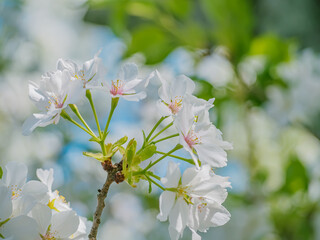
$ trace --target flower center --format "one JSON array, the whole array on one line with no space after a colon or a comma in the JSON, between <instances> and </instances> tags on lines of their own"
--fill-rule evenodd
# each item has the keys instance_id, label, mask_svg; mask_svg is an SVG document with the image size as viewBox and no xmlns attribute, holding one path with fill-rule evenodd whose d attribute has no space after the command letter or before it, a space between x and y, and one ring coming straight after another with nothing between
<instances>
[{"instance_id":1,"label":"flower center","mask_svg":"<svg viewBox=\"0 0 320 240\"><path fill-rule=\"evenodd\" d=\"M195 134L193 130L190 130L186 136L184 136L184 139L186 143L187 143L190 148L193 148L194 145L202 143L201 142L201 141L199 137Z\"/></svg>"},{"instance_id":2,"label":"flower center","mask_svg":"<svg viewBox=\"0 0 320 240\"><path fill-rule=\"evenodd\" d=\"M207 205L207 203L203 200L206 200L202 197L198 198L202 201L201 204L198 205L197 208L200 213L204 210L206 209Z\"/></svg>"},{"instance_id":3,"label":"flower center","mask_svg":"<svg viewBox=\"0 0 320 240\"><path fill-rule=\"evenodd\" d=\"M11 190L12 194L11 198L12 200L17 199L20 195L21 191L22 190L18 188L17 185L11 185Z\"/></svg>"},{"instance_id":4,"label":"flower center","mask_svg":"<svg viewBox=\"0 0 320 240\"><path fill-rule=\"evenodd\" d=\"M41 236L41 239L44 240L56 240L56 238L53 233L52 234L49 230L44 236Z\"/></svg>"},{"instance_id":5,"label":"flower center","mask_svg":"<svg viewBox=\"0 0 320 240\"><path fill-rule=\"evenodd\" d=\"M182 107L182 97L180 96L176 96L173 101L172 99L168 105L169 109L171 110L172 114L175 114L179 112Z\"/></svg>"},{"instance_id":6,"label":"flower center","mask_svg":"<svg viewBox=\"0 0 320 240\"><path fill-rule=\"evenodd\" d=\"M124 85L122 81L120 80L115 80L117 81L112 81L112 85L110 91L110 93L114 96L118 95L122 95L123 93L123 85Z\"/></svg>"}]
</instances>

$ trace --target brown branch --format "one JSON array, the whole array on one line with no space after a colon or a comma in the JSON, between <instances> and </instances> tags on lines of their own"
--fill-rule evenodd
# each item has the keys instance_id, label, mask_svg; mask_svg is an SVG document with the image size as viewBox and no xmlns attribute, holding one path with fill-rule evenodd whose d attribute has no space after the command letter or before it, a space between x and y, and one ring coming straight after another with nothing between
<instances>
[{"instance_id":1,"label":"brown branch","mask_svg":"<svg viewBox=\"0 0 320 240\"><path fill-rule=\"evenodd\" d=\"M122 166L122 161L114 165L112 164L110 160L107 161L103 163L102 164L103 168L108 172L108 176L101 190L100 189L98 190L97 201L98 201L97 205L96 210L93 217L93 223L89 236L89 240L96 240L97 238L98 229L101 222L101 217L105 204L104 202L107 196L109 189L110 185L114 182L118 183L123 181L124 179L122 172L121 174Z\"/></svg>"}]
</instances>

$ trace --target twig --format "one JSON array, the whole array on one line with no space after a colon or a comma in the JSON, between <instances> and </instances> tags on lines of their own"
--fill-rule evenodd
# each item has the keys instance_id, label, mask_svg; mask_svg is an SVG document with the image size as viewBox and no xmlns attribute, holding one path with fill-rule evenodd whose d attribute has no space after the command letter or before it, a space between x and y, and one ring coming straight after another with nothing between
<instances>
[{"instance_id":1,"label":"twig","mask_svg":"<svg viewBox=\"0 0 320 240\"><path fill-rule=\"evenodd\" d=\"M95 213L94 212L93 223L89 236L89 240L96 240L97 238L98 229L101 222L101 217L105 204L104 202L107 196L109 189L110 185L114 182L118 183L124 180L120 176L120 181L119 178L119 173L122 174L121 172L122 168L122 161L114 165L112 164L110 160L109 160L104 163L103 164L107 165L102 167L108 172L108 176L101 190L98 190L99 192L97 196L97 200L98 202Z\"/></svg>"}]
</instances>

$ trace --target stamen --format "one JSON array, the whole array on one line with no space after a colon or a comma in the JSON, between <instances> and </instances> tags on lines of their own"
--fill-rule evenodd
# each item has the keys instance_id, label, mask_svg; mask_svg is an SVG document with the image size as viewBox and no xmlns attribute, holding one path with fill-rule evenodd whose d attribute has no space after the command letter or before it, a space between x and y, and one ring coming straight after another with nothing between
<instances>
[{"instance_id":1,"label":"stamen","mask_svg":"<svg viewBox=\"0 0 320 240\"><path fill-rule=\"evenodd\" d=\"M180 96L176 96L173 101L172 99L168 105L169 109L171 110L172 114L175 114L179 112L182 107L182 97Z\"/></svg>"},{"instance_id":2,"label":"stamen","mask_svg":"<svg viewBox=\"0 0 320 240\"><path fill-rule=\"evenodd\" d=\"M184 135L184 139L190 148L193 148L194 145L202 143L201 142L201 141L200 137L197 136L195 132L191 129L185 137Z\"/></svg>"},{"instance_id":3,"label":"stamen","mask_svg":"<svg viewBox=\"0 0 320 240\"><path fill-rule=\"evenodd\" d=\"M110 91L110 93L114 96L119 95L123 95L123 85L124 85L122 81L120 80L115 80L117 81L112 81L112 85Z\"/></svg>"}]
</instances>

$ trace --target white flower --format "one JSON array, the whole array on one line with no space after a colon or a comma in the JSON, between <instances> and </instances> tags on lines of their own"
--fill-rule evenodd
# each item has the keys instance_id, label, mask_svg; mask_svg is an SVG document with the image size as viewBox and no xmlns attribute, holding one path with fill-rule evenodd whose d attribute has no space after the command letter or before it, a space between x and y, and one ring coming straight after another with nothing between
<instances>
[{"instance_id":1,"label":"white flower","mask_svg":"<svg viewBox=\"0 0 320 240\"><path fill-rule=\"evenodd\" d=\"M222 133L214 125L210 123L208 110L212 104L212 99L207 102L192 97L191 100L185 101L184 107L182 109L177 115L175 121L175 125L180 135L180 143L190 154L195 162L196 166L199 167L198 160L209 164L213 167L222 167L226 165L227 157L225 150L232 149L232 144L222 140Z\"/></svg>"},{"instance_id":2,"label":"white flower","mask_svg":"<svg viewBox=\"0 0 320 240\"><path fill-rule=\"evenodd\" d=\"M160 210L158 217L159 221L165 221L169 218L169 233L172 240L176 240L181 237L186 226L188 226L193 232L193 237L200 239L196 232L197 231L205 231L210 227L220 226L226 223L230 218L229 212L223 207L221 205L227 197L227 192L225 188L230 186L230 184L226 178L215 175L212 173L209 165L205 165L200 169L190 168L185 171L182 177L182 179L178 163L169 162L168 169L166 177L162 178L161 181L167 190L162 193L159 200Z\"/></svg>"},{"instance_id":3,"label":"white flower","mask_svg":"<svg viewBox=\"0 0 320 240\"><path fill-rule=\"evenodd\" d=\"M44 184L38 181L32 181L26 182L27 174L27 168L24 164L15 162L9 162L4 169L3 176L0 182L0 186L4 186L9 190L11 197L13 207L12 208L12 212L10 217L13 217L21 215L27 214L37 202L42 202L47 200L46 198L47 188Z\"/></svg>"},{"instance_id":4,"label":"white flower","mask_svg":"<svg viewBox=\"0 0 320 240\"><path fill-rule=\"evenodd\" d=\"M28 135L37 127L44 127L52 123L56 124L59 122L61 111L69 105L77 102L81 96L80 92L82 89L80 81L72 81L70 73L66 70L62 71L59 70L55 72L49 72L43 75L39 85L38 85L30 81L29 88L29 96L30 98L41 112L41 113L34 114L25 121L23 125L23 134Z\"/></svg>"},{"instance_id":5,"label":"white flower","mask_svg":"<svg viewBox=\"0 0 320 240\"><path fill-rule=\"evenodd\" d=\"M76 240L87 240L92 226L92 222L87 220L85 217L79 217L80 222L77 230L70 238Z\"/></svg>"},{"instance_id":6,"label":"white flower","mask_svg":"<svg viewBox=\"0 0 320 240\"><path fill-rule=\"evenodd\" d=\"M142 90L147 86L149 82L149 78L145 79L146 80L140 79L138 77L138 68L135 64L131 63L128 63L123 65L118 74L118 76L116 80L111 80L111 85L107 84L104 88L110 93L113 98L122 97L127 100L130 101L138 101L145 98L146 96L146 92Z\"/></svg>"},{"instance_id":7,"label":"white flower","mask_svg":"<svg viewBox=\"0 0 320 240\"><path fill-rule=\"evenodd\" d=\"M74 211L68 211L58 212L53 214L50 208L45 205L39 204L33 208L31 212L32 218L34 218L38 226L38 227L34 229L38 229L38 236L35 240L41 240L62 239L71 239L70 237L77 231L79 224L79 218Z\"/></svg>"},{"instance_id":8,"label":"white flower","mask_svg":"<svg viewBox=\"0 0 320 240\"><path fill-rule=\"evenodd\" d=\"M197 75L201 78L206 80L216 87L223 87L233 80L234 76L234 71L232 65L229 60L225 57L225 53L219 51L213 53L209 56L204 57L198 65L196 71Z\"/></svg>"},{"instance_id":9,"label":"white flower","mask_svg":"<svg viewBox=\"0 0 320 240\"><path fill-rule=\"evenodd\" d=\"M186 94L190 94L194 91L195 85L193 81L189 78L184 75L181 75L175 78L170 78L166 79L162 77L158 71L153 72L154 77L159 79L162 85L159 89L158 93L160 98L158 102L158 106L160 111L163 116L176 115L181 109L183 105L184 98Z\"/></svg>"},{"instance_id":10,"label":"white flower","mask_svg":"<svg viewBox=\"0 0 320 240\"><path fill-rule=\"evenodd\" d=\"M52 185L54 180L53 175L53 169L48 170L38 169L37 168L36 174L40 181L47 186L48 190L48 192L49 200L47 204L51 209L56 211L58 212L71 210L70 205L70 204L66 202L65 198L59 194L58 190L52 191Z\"/></svg>"},{"instance_id":11,"label":"white flower","mask_svg":"<svg viewBox=\"0 0 320 240\"><path fill-rule=\"evenodd\" d=\"M72 77L76 80L77 80L81 81L83 89L89 89L97 87L99 84L98 80L100 79L102 74L103 74L101 60L98 56L100 52L100 50L94 57L94 58L87 61L83 63L82 67L81 67L76 63L71 60L69 60L59 59L57 63L57 69L61 71L68 70L71 76Z\"/></svg>"},{"instance_id":12,"label":"white flower","mask_svg":"<svg viewBox=\"0 0 320 240\"><path fill-rule=\"evenodd\" d=\"M36 237L38 237L37 228L38 228L37 224L34 219L30 217L25 215L22 215L11 219L3 225L2 229L0 229L1 233L5 238L5 239L20 240L24 240L30 239L34 240L39 238Z\"/></svg>"}]
</instances>

